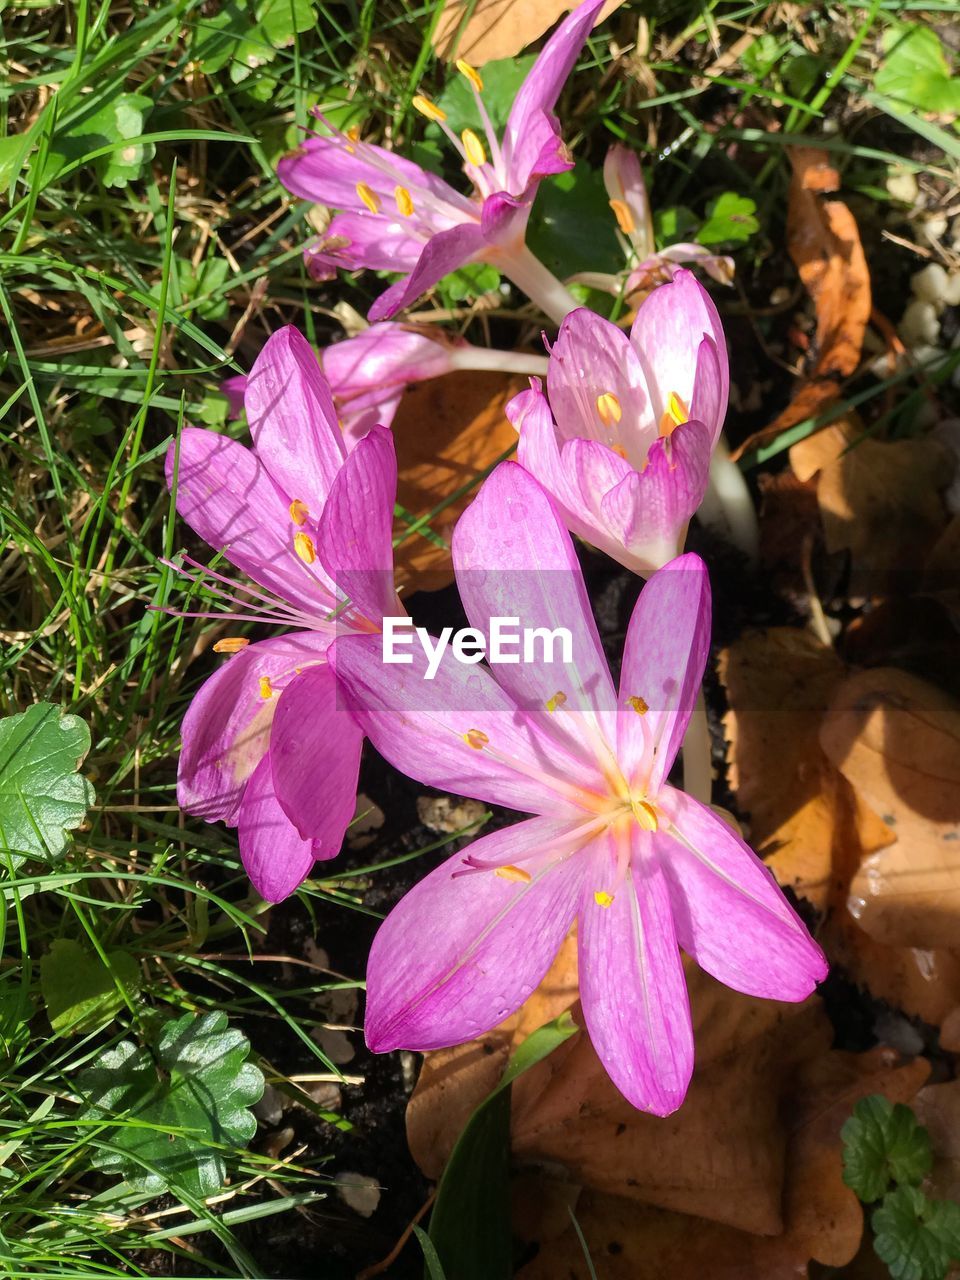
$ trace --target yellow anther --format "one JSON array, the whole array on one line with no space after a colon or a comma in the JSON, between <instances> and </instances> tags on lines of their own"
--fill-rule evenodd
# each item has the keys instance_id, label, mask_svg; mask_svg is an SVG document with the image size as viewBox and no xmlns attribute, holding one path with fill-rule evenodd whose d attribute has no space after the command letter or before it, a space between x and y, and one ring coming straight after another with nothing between
<instances>
[{"instance_id":1,"label":"yellow anther","mask_svg":"<svg viewBox=\"0 0 960 1280\"><path fill-rule=\"evenodd\" d=\"M689 410L682 398L675 392L671 392L668 398L667 407L661 418L659 426L659 434L664 437L668 437L676 427L687 422L689 418Z\"/></svg>"},{"instance_id":2,"label":"yellow anther","mask_svg":"<svg viewBox=\"0 0 960 1280\"><path fill-rule=\"evenodd\" d=\"M636 229L636 224L631 211L625 201L618 199L612 199L608 202L615 215L619 228L624 235L631 235Z\"/></svg>"},{"instance_id":3,"label":"yellow anther","mask_svg":"<svg viewBox=\"0 0 960 1280\"><path fill-rule=\"evenodd\" d=\"M640 799L631 799L631 807L638 825L645 831L656 832L659 827L659 822L657 812L654 806L647 801Z\"/></svg>"},{"instance_id":4,"label":"yellow anther","mask_svg":"<svg viewBox=\"0 0 960 1280\"><path fill-rule=\"evenodd\" d=\"M250 643L249 639L242 637L227 637L217 641L213 646L213 651L218 654L223 653L232 654L238 652L248 646Z\"/></svg>"},{"instance_id":5,"label":"yellow anther","mask_svg":"<svg viewBox=\"0 0 960 1280\"><path fill-rule=\"evenodd\" d=\"M612 451L623 459L627 460L626 450L620 445L610 445L609 447Z\"/></svg>"},{"instance_id":6,"label":"yellow anther","mask_svg":"<svg viewBox=\"0 0 960 1280\"><path fill-rule=\"evenodd\" d=\"M594 892L594 900L600 907L609 908L612 904L614 900L613 896L605 891L599 890Z\"/></svg>"},{"instance_id":7,"label":"yellow anther","mask_svg":"<svg viewBox=\"0 0 960 1280\"><path fill-rule=\"evenodd\" d=\"M274 692L270 679L266 675L259 678L259 690L261 698L267 700L271 698Z\"/></svg>"},{"instance_id":8,"label":"yellow anther","mask_svg":"<svg viewBox=\"0 0 960 1280\"><path fill-rule=\"evenodd\" d=\"M643 698L637 695L632 695L626 699L628 705L639 715L644 716L649 710L649 706Z\"/></svg>"},{"instance_id":9,"label":"yellow anther","mask_svg":"<svg viewBox=\"0 0 960 1280\"><path fill-rule=\"evenodd\" d=\"M366 182L357 182L355 189L358 197L371 213L379 213L381 205L379 197Z\"/></svg>"},{"instance_id":10,"label":"yellow anther","mask_svg":"<svg viewBox=\"0 0 960 1280\"><path fill-rule=\"evenodd\" d=\"M421 114L432 121L441 122L445 121L447 117L445 111L435 104L426 96L417 94L412 100L412 106Z\"/></svg>"},{"instance_id":11,"label":"yellow anther","mask_svg":"<svg viewBox=\"0 0 960 1280\"><path fill-rule=\"evenodd\" d=\"M567 695L562 691L558 691L546 702L546 709L552 714L567 701Z\"/></svg>"},{"instance_id":12,"label":"yellow anther","mask_svg":"<svg viewBox=\"0 0 960 1280\"><path fill-rule=\"evenodd\" d=\"M622 409L618 397L612 392L607 391L596 397L596 408L602 424L608 429L618 424L622 417Z\"/></svg>"},{"instance_id":13,"label":"yellow anther","mask_svg":"<svg viewBox=\"0 0 960 1280\"><path fill-rule=\"evenodd\" d=\"M481 141L477 134L472 129L464 129L461 134L461 138L467 158L473 166L481 166L485 164L487 159L485 150Z\"/></svg>"},{"instance_id":14,"label":"yellow anther","mask_svg":"<svg viewBox=\"0 0 960 1280\"><path fill-rule=\"evenodd\" d=\"M345 132L347 137L351 143L355 143L360 140L361 132L359 125L351 125Z\"/></svg>"},{"instance_id":15,"label":"yellow anther","mask_svg":"<svg viewBox=\"0 0 960 1280\"><path fill-rule=\"evenodd\" d=\"M489 737L482 731L473 727L462 736L467 745L476 750L482 750L485 745L489 742Z\"/></svg>"},{"instance_id":16,"label":"yellow anther","mask_svg":"<svg viewBox=\"0 0 960 1280\"><path fill-rule=\"evenodd\" d=\"M294 542L294 548L297 555L305 564L313 564L316 558L316 552L314 544L311 538L307 534L300 532L295 535Z\"/></svg>"},{"instance_id":17,"label":"yellow anther","mask_svg":"<svg viewBox=\"0 0 960 1280\"><path fill-rule=\"evenodd\" d=\"M470 83L475 90L479 93L483 91L483 81L478 71L473 66L463 59L457 59L455 64L458 70Z\"/></svg>"},{"instance_id":18,"label":"yellow anther","mask_svg":"<svg viewBox=\"0 0 960 1280\"><path fill-rule=\"evenodd\" d=\"M305 522L309 514L308 508L303 502L298 499L294 499L289 506L289 513L292 521L298 526L302 526Z\"/></svg>"},{"instance_id":19,"label":"yellow anther","mask_svg":"<svg viewBox=\"0 0 960 1280\"><path fill-rule=\"evenodd\" d=\"M405 188L397 185L394 192L396 205L399 212L402 216L407 217L411 216L414 211L414 204L409 191Z\"/></svg>"},{"instance_id":20,"label":"yellow anther","mask_svg":"<svg viewBox=\"0 0 960 1280\"><path fill-rule=\"evenodd\" d=\"M529 883L531 880L531 874L524 869L511 865L499 867L495 871L495 875L498 877L508 881L515 882Z\"/></svg>"}]
</instances>

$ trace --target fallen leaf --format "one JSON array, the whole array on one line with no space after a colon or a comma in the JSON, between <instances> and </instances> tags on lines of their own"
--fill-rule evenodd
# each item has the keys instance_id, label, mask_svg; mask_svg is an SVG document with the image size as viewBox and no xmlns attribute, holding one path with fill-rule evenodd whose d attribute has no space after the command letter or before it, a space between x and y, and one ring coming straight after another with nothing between
<instances>
[{"instance_id":1,"label":"fallen leaf","mask_svg":"<svg viewBox=\"0 0 960 1280\"><path fill-rule=\"evenodd\" d=\"M960 1054L960 1004L945 1017L941 1030L940 1043L942 1048L950 1052Z\"/></svg>"},{"instance_id":2,"label":"fallen leaf","mask_svg":"<svg viewBox=\"0 0 960 1280\"><path fill-rule=\"evenodd\" d=\"M929 1131L934 1158L934 1167L924 1188L933 1198L960 1200L960 1079L945 1083L927 1086L919 1092L912 1104L918 1119Z\"/></svg>"},{"instance_id":3,"label":"fallen leaf","mask_svg":"<svg viewBox=\"0 0 960 1280\"><path fill-rule=\"evenodd\" d=\"M894 668L876 668L849 677L839 687L821 729L820 740L826 754L865 801L897 837L895 842L865 858L850 885L850 909L862 928L876 940L891 946L950 949L960 939L960 706L935 687L910 674Z\"/></svg>"},{"instance_id":4,"label":"fallen leaf","mask_svg":"<svg viewBox=\"0 0 960 1280\"><path fill-rule=\"evenodd\" d=\"M454 580L448 542L456 519L473 497L484 472L515 447L518 436L503 412L508 401L527 386L527 380L517 375L483 371L460 371L408 387L392 425L399 466L398 502L417 519L442 507L430 521L430 528L446 545L437 545L417 533L398 545L395 559L398 584L408 589L437 589Z\"/></svg>"},{"instance_id":5,"label":"fallen leaf","mask_svg":"<svg viewBox=\"0 0 960 1280\"><path fill-rule=\"evenodd\" d=\"M438 57L448 61L461 58L476 66L481 66L490 61L514 56L544 33L566 13L576 7L578 0L446 0L433 37L433 45ZM597 20L598 24L622 4L624 0L608 0Z\"/></svg>"}]
</instances>

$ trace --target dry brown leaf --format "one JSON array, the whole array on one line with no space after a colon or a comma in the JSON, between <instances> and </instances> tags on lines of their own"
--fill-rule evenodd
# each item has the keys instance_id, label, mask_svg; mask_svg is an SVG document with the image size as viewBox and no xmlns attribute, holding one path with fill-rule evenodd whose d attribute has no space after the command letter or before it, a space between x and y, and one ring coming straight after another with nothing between
<instances>
[{"instance_id":1,"label":"dry brown leaf","mask_svg":"<svg viewBox=\"0 0 960 1280\"><path fill-rule=\"evenodd\" d=\"M945 1017L941 1029L940 1041L941 1047L949 1052L960 1054L960 1006L957 1006Z\"/></svg>"},{"instance_id":2,"label":"dry brown leaf","mask_svg":"<svg viewBox=\"0 0 960 1280\"><path fill-rule=\"evenodd\" d=\"M398 502L413 516L420 517L440 506L465 485L475 486L453 500L430 523L431 529L448 543L457 518L472 498L481 474L517 443L517 435L504 413L506 402L527 386L527 380L517 375L480 371L460 371L410 387L403 399L392 426L399 466ZM405 590L438 589L453 580L450 552L416 534L399 545L396 552L397 581Z\"/></svg>"},{"instance_id":3,"label":"dry brown leaf","mask_svg":"<svg viewBox=\"0 0 960 1280\"><path fill-rule=\"evenodd\" d=\"M912 1104L918 1119L929 1130L934 1158L934 1167L925 1188L933 1198L960 1200L960 1079L946 1083L928 1086L919 1092Z\"/></svg>"},{"instance_id":4,"label":"dry brown leaf","mask_svg":"<svg viewBox=\"0 0 960 1280\"><path fill-rule=\"evenodd\" d=\"M520 1161L561 1164L574 1180L597 1190L696 1215L758 1233L775 1233L782 1229L781 1192L786 1134L779 1111L781 1098L802 1059L826 1049L831 1032L818 1000L792 1005L756 999L730 991L688 962L687 969L698 1064L682 1109L665 1119L636 1111L611 1084L585 1032L575 1036L513 1084L513 1150Z\"/></svg>"},{"instance_id":5,"label":"dry brown leaf","mask_svg":"<svg viewBox=\"0 0 960 1280\"><path fill-rule=\"evenodd\" d=\"M461 57L477 67L489 61L515 56L577 5L578 0L446 0L433 37L433 44L438 57L448 61ZM608 0L597 20L602 21L622 4L624 0Z\"/></svg>"},{"instance_id":6,"label":"dry brown leaf","mask_svg":"<svg viewBox=\"0 0 960 1280\"><path fill-rule=\"evenodd\" d=\"M933 686L899 669L877 668L849 677L838 689L819 736L825 752L867 804L897 836L895 842L865 858L850 887L851 910L865 931L884 945L950 949L960 939L960 706Z\"/></svg>"},{"instance_id":7,"label":"dry brown leaf","mask_svg":"<svg viewBox=\"0 0 960 1280\"><path fill-rule=\"evenodd\" d=\"M787 249L816 308L815 363L785 410L767 427L751 436L735 452L733 458L808 418L816 417L838 399L842 380L857 368L872 307L870 277L855 218L843 201L822 199L822 193L838 189L840 180L826 153L815 148L797 147L789 149L793 172L789 195L787 222Z\"/></svg>"}]
</instances>

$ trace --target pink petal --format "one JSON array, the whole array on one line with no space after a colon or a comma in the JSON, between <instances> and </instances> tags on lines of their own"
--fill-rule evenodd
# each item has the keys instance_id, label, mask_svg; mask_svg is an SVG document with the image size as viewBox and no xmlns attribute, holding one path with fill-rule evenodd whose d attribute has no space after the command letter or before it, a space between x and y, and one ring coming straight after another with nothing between
<instances>
[{"instance_id":1,"label":"pink petal","mask_svg":"<svg viewBox=\"0 0 960 1280\"><path fill-rule=\"evenodd\" d=\"M574 918L581 889L583 865L576 853L563 859L550 858L550 843L563 833L563 824L537 817L482 838L426 876L394 908L375 937L368 962L365 1038L372 1051L385 1052L400 1047L422 1051L462 1043L493 1027L520 1006L542 980ZM525 860L530 880L503 879L493 870L470 870L470 856L502 865Z\"/></svg>"},{"instance_id":2,"label":"pink petal","mask_svg":"<svg viewBox=\"0 0 960 1280\"><path fill-rule=\"evenodd\" d=\"M472 221L463 223L435 235L426 243L416 266L407 278L394 284L376 299L368 314L371 321L387 319L410 304L450 272L476 259L485 250L486 242L479 224Z\"/></svg>"},{"instance_id":3,"label":"pink petal","mask_svg":"<svg viewBox=\"0 0 960 1280\"><path fill-rule=\"evenodd\" d=\"M433 680L425 680L427 662L417 638L405 651L414 659L410 665L384 663L382 636L343 635L332 645L329 658L348 696L350 708L379 753L408 776L433 787L527 812L574 812L576 784L583 775L583 764L525 717L484 667L462 664L447 649Z\"/></svg>"},{"instance_id":4,"label":"pink petal","mask_svg":"<svg viewBox=\"0 0 960 1280\"><path fill-rule=\"evenodd\" d=\"M267 902L279 902L289 896L311 872L315 858L312 841L302 839L280 806L274 792L270 754L261 761L247 785L239 815L238 832L241 860L254 888Z\"/></svg>"},{"instance_id":5,"label":"pink petal","mask_svg":"<svg viewBox=\"0 0 960 1280\"><path fill-rule=\"evenodd\" d=\"M288 509L289 497L281 493L254 452L226 436L204 429L184 428L179 440L179 463L177 467L177 441L171 442L166 459L167 484L173 488L175 469L177 482L176 503L178 513L206 543L225 554L230 562L255 581L313 617L324 618L332 603L329 587L319 565L307 566L294 551L294 536L297 531Z\"/></svg>"},{"instance_id":6,"label":"pink petal","mask_svg":"<svg viewBox=\"0 0 960 1280\"><path fill-rule=\"evenodd\" d=\"M328 493L346 453L329 384L320 369L319 360L306 340L292 324L271 335L259 354L248 377L245 393L246 414L258 456L287 498L305 503L314 519L318 519Z\"/></svg>"},{"instance_id":7,"label":"pink petal","mask_svg":"<svg viewBox=\"0 0 960 1280\"><path fill-rule=\"evenodd\" d=\"M304 670L292 680L279 700L270 739L270 757L275 795L281 809L303 839L312 841L312 858L331 859L340 851L346 829L354 816L363 735L341 700L331 667L325 664Z\"/></svg>"},{"instance_id":8,"label":"pink petal","mask_svg":"<svg viewBox=\"0 0 960 1280\"><path fill-rule=\"evenodd\" d=\"M598 874L626 851L607 849L605 861L594 852L592 870L585 883L579 917L579 980L584 1017L593 1046L611 1079L627 1100L637 1108L664 1117L681 1105L692 1074L694 1050L689 1005L665 876L653 855L648 834L632 826L633 863L608 906L599 906L594 893L610 891L611 883ZM609 843L617 839L611 832L603 839Z\"/></svg>"},{"instance_id":9,"label":"pink petal","mask_svg":"<svg viewBox=\"0 0 960 1280\"><path fill-rule=\"evenodd\" d=\"M388 429L377 426L356 445L336 477L320 522L319 543L321 557L340 595L354 603L348 618L358 613L378 625L385 614L403 613L396 597L393 575L392 521L397 488L397 463L392 435Z\"/></svg>"},{"instance_id":10,"label":"pink petal","mask_svg":"<svg viewBox=\"0 0 960 1280\"><path fill-rule=\"evenodd\" d=\"M710 640L710 588L706 567L698 556L690 552L675 559L652 575L643 588L628 626L620 682L619 755L626 777L632 784L643 786L653 797L668 774L679 749L702 681Z\"/></svg>"},{"instance_id":11,"label":"pink petal","mask_svg":"<svg viewBox=\"0 0 960 1280\"><path fill-rule=\"evenodd\" d=\"M542 660L525 662L516 645L517 664L499 663L491 667L497 682L546 734L556 736L573 755L580 756L592 771L596 785L602 789L602 767L611 763L616 732L614 690L572 542L547 494L529 473L516 463L502 462L487 478L454 529L452 552L459 592L471 625L488 634L491 618L518 618L521 635L527 628L564 629L570 634L571 662ZM598 728L605 740L606 746L598 740Z\"/></svg>"},{"instance_id":12,"label":"pink petal","mask_svg":"<svg viewBox=\"0 0 960 1280\"><path fill-rule=\"evenodd\" d=\"M341 401L361 394L391 386L402 387L408 383L440 376L454 368L451 358L452 346L429 335L396 323L385 322L373 325L354 336L326 347L321 354L322 367L336 397Z\"/></svg>"},{"instance_id":13,"label":"pink petal","mask_svg":"<svg viewBox=\"0 0 960 1280\"><path fill-rule=\"evenodd\" d=\"M333 218L321 238L306 247L305 256L311 277L321 280L332 278L338 269L353 270L364 268L375 270L410 271L415 266L423 249L424 237L409 222L364 212L360 213L342 213Z\"/></svg>"},{"instance_id":14,"label":"pink petal","mask_svg":"<svg viewBox=\"0 0 960 1280\"><path fill-rule=\"evenodd\" d=\"M523 193L532 199L535 194L535 184L540 178L572 169L574 164L571 154L563 141L558 122L554 116L542 110L535 110L530 113L523 131L515 140L509 166L508 180L512 191L518 194Z\"/></svg>"},{"instance_id":15,"label":"pink petal","mask_svg":"<svg viewBox=\"0 0 960 1280\"><path fill-rule=\"evenodd\" d=\"M657 803L669 817L672 826L662 828L653 839L667 878L675 924L681 946L710 974L729 987L750 995L785 1001L803 1001L826 976L828 967L825 957L787 901L768 868L722 819L682 792L665 787Z\"/></svg>"},{"instance_id":16,"label":"pink petal","mask_svg":"<svg viewBox=\"0 0 960 1280\"><path fill-rule=\"evenodd\" d=\"M221 381L219 391L228 399L228 417L234 419L240 416L244 410L244 396L247 380L247 375L236 375Z\"/></svg>"},{"instance_id":17,"label":"pink petal","mask_svg":"<svg viewBox=\"0 0 960 1280\"><path fill-rule=\"evenodd\" d=\"M297 669L322 661L331 637L305 632L267 639L244 649L223 661L223 665L201 685L184 718L181 729L182 747L178 768L177 801L183 809L210 822L221 820L235 825L247 780L268 750L271 727L278 703L278 695L295 676ZM264 699L260 681L266 677L275 693Z\"/></svg>"},{"instance_id":18,"label":"pink petal","mask_svg":"<svg viewBox=\"0 0 960 1280\"><path fill-rule=\"evenodd\" d=\"M629 235L630 240L639 253L653 248L652 225L648 198L640 160L636 153L626 146L615 144L608 149L604 160L603 177L606 192L611 201L618 200L626 206L632 218L634 229Z\"/></svg>"}]
</instances>

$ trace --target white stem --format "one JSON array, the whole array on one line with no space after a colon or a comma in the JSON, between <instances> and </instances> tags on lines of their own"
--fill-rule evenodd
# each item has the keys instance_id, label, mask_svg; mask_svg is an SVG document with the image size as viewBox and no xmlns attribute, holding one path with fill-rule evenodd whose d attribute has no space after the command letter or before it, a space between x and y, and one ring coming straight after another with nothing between
<instances>
[{"instance_id":1,"label":"white stem","mask_svg":"<svg viewBox=\"0 0 960 1280\"><path fill-rule=\"evenodd\" d=\"M580 306L560 280L550 272L524 243L518 250L499 254L490 260L541 309L557 325L561 324L566 315Z\"/></svg>"},{"instance_id":2,"label":"white stem","mask_svg":"<svg viewBox=\"0 0 960 1280\"><path fill-rule=\"evenodd\" d=\"M548 366L548 357L522 352L512 352L468 346L463 348L454 348L450 355L450 362L455 369L488 370L525 374L533 376L546 377Z\"/></svg>"},{"instance_id":3,"label":"white stem","mask_svg":"<svg viewBox=\"0 0 960 1280\"><path fill-rule=\"evenodd\" d=\"M710 805L712 792L712 751L704 695L701 687L684 738L682 753L683 777L683 790L704 805Z\"/></svg>"},{"instance_id":4,"label":"white stem","mask_svg":"<svg viewBox=\"0 0 960 1280\"><path fill-rule=\"evenodd\" d=\"M752 566L758 559L759 537L757 519L752 499L744 477L738 466L731 460L725 438L720 435L711 460L708 488L697 513L698 520L707 528L725 538L742 551Z\"/></svg>"}]
</instances>

